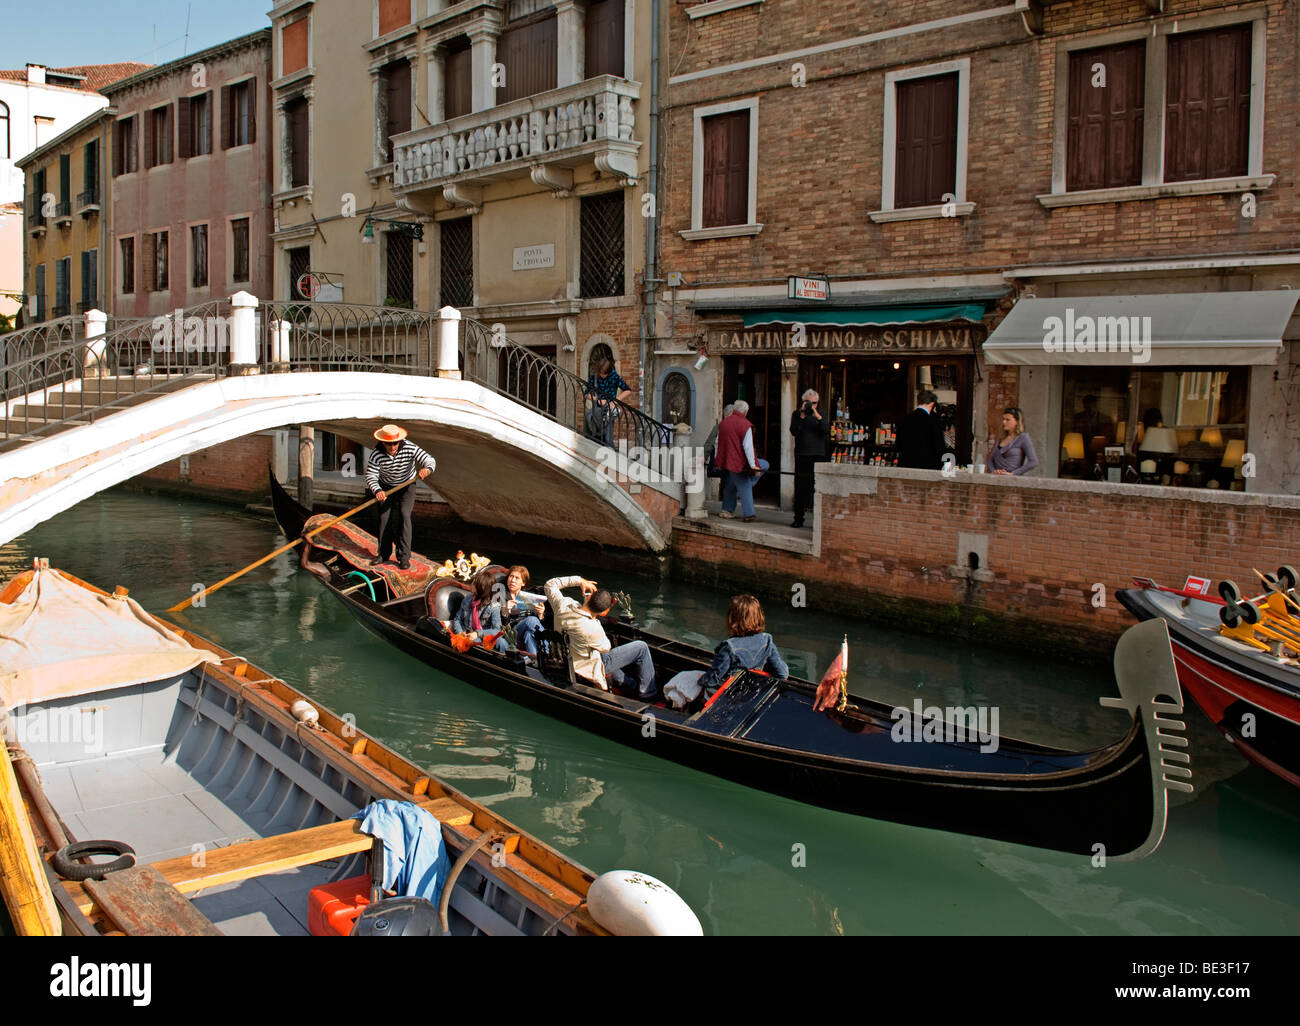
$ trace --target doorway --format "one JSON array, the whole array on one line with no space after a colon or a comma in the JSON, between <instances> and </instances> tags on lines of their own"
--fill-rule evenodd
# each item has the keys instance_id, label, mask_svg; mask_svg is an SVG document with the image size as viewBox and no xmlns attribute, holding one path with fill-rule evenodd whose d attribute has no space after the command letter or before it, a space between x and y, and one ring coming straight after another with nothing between
<instances>
[{"instance_id":1,"label":"doorway","mask_svg":"<svg viewBox=\"0 0 1300 1026\"><path fill-rule=\"evenodd\" d=\"M754 429L754 443L756 456L767 460L770 465L769 471L760 478L754 489L754 500L769 505L779 506L780 482L784 469L781 465L782 432L788 427L782 421L780 394L781 382L781 361L779 357L727 357L724 362L723 405L742 399L750 404L748 418Z\"/></svg>"}]
</instances>

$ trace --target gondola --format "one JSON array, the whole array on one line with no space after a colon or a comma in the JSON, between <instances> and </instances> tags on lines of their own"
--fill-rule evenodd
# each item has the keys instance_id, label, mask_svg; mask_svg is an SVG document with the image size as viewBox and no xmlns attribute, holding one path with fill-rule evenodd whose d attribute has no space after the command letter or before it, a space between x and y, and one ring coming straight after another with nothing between
<instances>
[{"instance_id":1,"label":"gondola","mask_svg":"<svg viewBox=\"0 0 1300 1026\"><path fill-rule=\"evenodd\" d=\"M1118 599L1139 621L1162 620L1170 632L1179 681L1226 739L1247 759L1295 786L1300 787L1300 663L1293 655L1300 636L1287 641L1288 621L1300 628L1300 620L1288 613L1286 601L1267 595L1243 603L1237 586L1225 580L1220 586L1227 599L1208 594L1208 582L1195 579L1180 589L1161 586L1149 577L1135 577L1135 588L1118 591ZM1295 594L1295 573L1285 566L1270 584L1271 595ZM1269 603L1276 607L1282 630L1269 632Z\"/></svg>"},{"instance_id":2,"label":"gondola","mask_svg":"<svg viewBox=\"0 0 1300 1026\"><path fill-rule=\"evenodd\" d=\"M149 615L120 587L110 594L40 561L0 587L0 843L0 900L15 931L22 936L413 935L607 935L611 933L700 932L692 913L664 884L647 900L646 876L620 870L600 877L432 775L266 671L191 632ZM448 863L437 906L383 893L385 864L398 869L439 830ZM413 814L430 832L404 838L402 855L387 857L353 814L376 804ZM111 863L91 862L91 856L116 856Z\"/></svg>"},{"instance_id":3,"label":"gondola","mask_svg":"<svg viewBox=\"0 0 1300 1026\"><path fill-rule=\"evenodd\" d=\"M368 566L375 539L349 523L314 534L300 564L320 578L363 627L415 658L448 674L529 708L663 758L801 802L863 816L1078 854L1134 858L1154 852L1164 835L1169 790L1192 791L1186 741L1180 736L1182 704L1166 631L1161 624L1131 629L1116 646L1115 667L1121 698L1103 698L1101 704L1128 712L1124 737L1095 751L1069 751L1004 737L989 745L969 736L971 710L947 710L941 721L931 718L910 742L898 709L853 696L842 711L813 712L816 685L799 679L780 680L749 670L730 678L701 708L676 709L597 689L574 677L562 652L531 666L518 652L457 651L445 627L452 599L468 589L451 579L424 580L414 559L410 576ZM613 645L640 638L650 644L660 684L678 670L707 668L713 653L639 629L635 623L610 621L605 625ZM290 541L328 522L328 515L314 517L271 477L273 509L281 530Z\"/></svg>"}]
</instances>

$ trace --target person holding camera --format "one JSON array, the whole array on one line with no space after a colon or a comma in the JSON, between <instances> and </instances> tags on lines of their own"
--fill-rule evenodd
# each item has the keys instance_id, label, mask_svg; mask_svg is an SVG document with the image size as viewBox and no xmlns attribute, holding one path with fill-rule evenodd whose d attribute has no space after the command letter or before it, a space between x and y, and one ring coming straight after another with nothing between
<instances>
[{"instance_id":1,"label":"person holding camera","mask_svg":"<svg viewBox=\"0 0 1300 1026\"><path fill-rule=\"evenodd\" d=\"M801 407L793 413L789 430L795 441L795 479L793 527L803 528L805 510L812 508L815 485L815 465L825 459L827 434L827 425L818 410L819 396L815 390L809 389L803 393Z\"/></svg>"}]
</instances>

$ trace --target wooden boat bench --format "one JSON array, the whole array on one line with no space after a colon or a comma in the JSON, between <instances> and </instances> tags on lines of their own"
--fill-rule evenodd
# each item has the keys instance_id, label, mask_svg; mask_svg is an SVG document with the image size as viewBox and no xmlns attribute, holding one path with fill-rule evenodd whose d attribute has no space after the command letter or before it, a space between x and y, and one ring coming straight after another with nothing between
<instances>
[{"instance_id":1,"label":"wooden boat bench","mask_svg":"<svg viewBox=\"0 0 1300 1026\"><path fill-rule=\"evenodd\" d=\"M370 850L374 839L359 830L361 819L350 819L289 833L235 844L208 852L203 859L203 865L195 866L193 856L182 856L152 865L181 894L192 894L207 888L297 868ZM474 814L453 799L445 797L416 803L445 825L463 827L472 824Z\"/></svg>"}]
</instances>

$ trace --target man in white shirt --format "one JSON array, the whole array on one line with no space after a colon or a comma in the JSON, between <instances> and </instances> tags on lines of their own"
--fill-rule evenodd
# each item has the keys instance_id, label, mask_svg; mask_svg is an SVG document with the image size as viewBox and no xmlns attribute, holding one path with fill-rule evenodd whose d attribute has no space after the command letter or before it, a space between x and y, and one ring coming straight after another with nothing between
<instances>
[{"instance_id":1,"label":"man in white shirt","mask_svg":"<svg viewBox=\"0 0 1300 1026\"><path fill-rule=\"evenodd\" d=\"M652 700L658 692L650 649L644 641L636 641L612 648L600 620L606 616L613 603L613 597L608 590L598 588L596 582L575 576L550 579L546 582L545 593L554 613L555 628L567 637L574 672L601 689L608 690L607 677L616 685L623 685L625 668L632 668L638 688L639 697L645 701ZM584 600L582 604L562 594L564 588L580 586Z\"/></svg>"}]
</instances>

